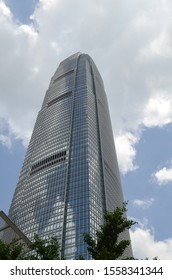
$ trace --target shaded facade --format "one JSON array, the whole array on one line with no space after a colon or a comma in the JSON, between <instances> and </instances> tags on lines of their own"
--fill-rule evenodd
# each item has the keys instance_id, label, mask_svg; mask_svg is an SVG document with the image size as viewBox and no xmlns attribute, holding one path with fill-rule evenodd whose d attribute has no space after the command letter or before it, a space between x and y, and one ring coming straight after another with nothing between
<instances>
[{"instance_id":1,"label":"shaded facade","mask_svg":"<svg viewBox=\"0 0 172 280\"><path fill-rule=\"evenodd\" d=\"M110 118L107 101L102 79L93 61L88 55L77 53L61 62L57 70L52 78L44 99L42 107L38 115L16 189L9 212L10 217L14 222L26 235L32 241L35 232L44 237L54 235L58 236L62 249L62 253L66 259L74 259L82 255L87 259L89 259L86 246L83 239L83 234L88 231L94 238L97 227L103 223L103 215L106 210L113 211L115 206L122 206L123 198ZM129 238L128 232L125 232L124 239ZM131 247L128 253L131 257Z\"/></svg>"}]
</instances>

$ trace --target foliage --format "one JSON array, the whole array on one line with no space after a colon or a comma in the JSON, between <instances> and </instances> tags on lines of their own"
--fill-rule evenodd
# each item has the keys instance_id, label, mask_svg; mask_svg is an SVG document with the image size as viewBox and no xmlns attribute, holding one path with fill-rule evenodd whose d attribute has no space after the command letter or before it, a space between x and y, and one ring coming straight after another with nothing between
<instances>
[{"instance_id":1,"label":"foliage","mask_svg":"<svg viewBox=\"0 0 172 280\"><path fill-rule=\"evenodd\" d=\"M3 243L0 239L0 260L17 260L22 258L22 254L23 246L21 243L17 243L14 239L10 244Z\"/></svg>"},{"instance_id":2,"label":"foliage","mask_svg":"<svg viewBox=\"0 0 172 280\"><path fill-rule=\"evenodd\" d=\"M30 246L28 247L29 251L27 254L23 252L26 252L25 247L27 246L25 244L16 242L14 239L11 243L7 244L0 241L0 259L3 260L56 260L60 258L59 253L59 246L58 241L56 237L52 237L48 239L45 240L41 239L38 235L34 235L34 240Z\"/></svg>"},{"instance_id":3,"label":"foliage","mask_svg":"<svg viewBox=\"0 0 172 280\"><path fill-rule=\"evenodd\" d=\"M26 259L35 260L55 260L59 259L59 246L58 241L56 237L52 237L49 239L42 240L44 239L42 239L37 235L34 236L34 241L30 247L31 251L32 252L27 255L29 256L24 258Z\"/></svg>"},{"instance_id":4,"label":"foliage","mask_svg":"<svg viewBox=\"0 0 172 280\"><path fill-rule=\"evenodd\" d=\"M104 218L104 223L96 233L96 240L93 239L91 235L87 233L87 234L84 235L84 239L88 246L88 251L92 258L96 260L112 260L119 259L123 254L126 248L129 246L130 242L129 240L120 240L120 234L126 230L131 228L131 226L135 224L135 222L126 218L126 203L124 203L122 207L118 207L113 211L115 212L106 212Z\"/></svg>"}]
</instances>

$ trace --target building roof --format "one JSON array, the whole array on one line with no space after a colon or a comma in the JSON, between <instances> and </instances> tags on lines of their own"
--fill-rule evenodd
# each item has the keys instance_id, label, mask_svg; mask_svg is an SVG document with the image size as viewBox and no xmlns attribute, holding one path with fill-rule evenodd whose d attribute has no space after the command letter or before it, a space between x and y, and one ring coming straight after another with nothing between
<instances>
[{"instance_id":1,"label":"building roof","mask_svg":"<svg viewBox=\"0 0 172 280\"><path fill-rule=\"evenodd\" d=\"M1 240L6 243L10 243L14 238L17 241L24 241L27 245L31 245L32 244L30 240L24 234L10 219L3 211L0 211L0 240Z\"/></svg>"}]
</instances>

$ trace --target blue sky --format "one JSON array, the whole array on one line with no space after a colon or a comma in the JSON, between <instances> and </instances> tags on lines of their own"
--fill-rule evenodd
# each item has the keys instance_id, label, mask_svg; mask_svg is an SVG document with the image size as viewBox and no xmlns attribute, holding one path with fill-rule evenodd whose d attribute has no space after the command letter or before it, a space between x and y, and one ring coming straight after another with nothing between
<instances>
[{"instance_id":1,"label":"blue sky","mask_svg":"<svg viewBox=\"0 0 172 280\"><path fill-rule=\"evenodd\" d=\"M109 102L111 117L119 163L125 200L128 200L128 216L139 222L131 231L131 236L134 253L138 258L157 256L161 259L172 259L172 226L170 214L172 210L172 97L172 30L172 5L171 0L123 0L98 0L5 0L0 0L0 63L1 67L0 80L0 208L7 213L18 178L26 150L36 117L41 105L50 80L61 60L78 51L90 54L97 65L103 78Z\"/></svg>"}]
</instances>

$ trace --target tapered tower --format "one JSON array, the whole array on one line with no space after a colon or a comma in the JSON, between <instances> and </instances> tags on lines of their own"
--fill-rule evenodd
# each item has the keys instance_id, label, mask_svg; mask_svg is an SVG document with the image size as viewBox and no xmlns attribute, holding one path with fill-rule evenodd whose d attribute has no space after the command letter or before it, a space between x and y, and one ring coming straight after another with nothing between
<instances>
[{"instance_id":1,"label":"tapered tower","mask_svg":"<svg viewBox=\"0 0 172 280\"><path fill-rule=\"evenodd\" d=\"M83 233L89 232L94 238L96 230L103 222L103 215L106 210L113 211L115 206L121 206L123 202L123 197L111 125L107 100L102 79L93 61L88 55L78 53L73 55L61 62L57 70L52 78L44 99L42 107L38 115L16 189L14 195L9 213L10 218L25 234L31 240L36 232L43 237L47 237L51 235L56 235L59 239L62 250L62 254L68 259L77 258L81 255L88 259L87 247L83 239ZM128 231L124 235L125 240L129 238ZM129 255L132 255L131 248L129 248Z\"/></svg>"}]
</instances>

